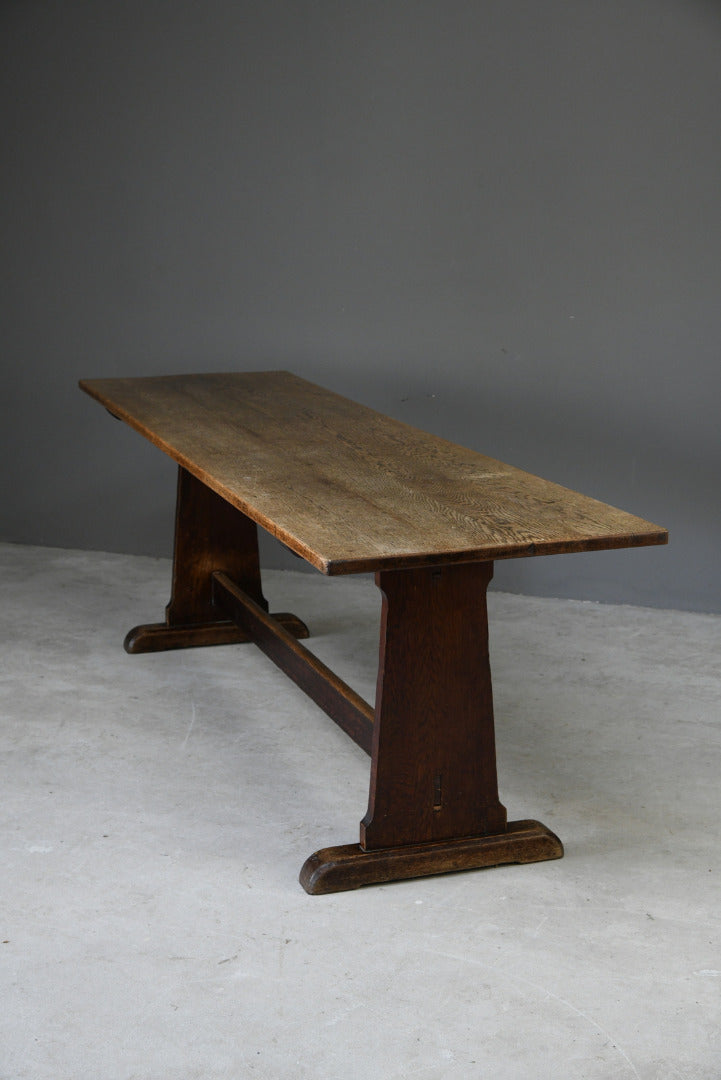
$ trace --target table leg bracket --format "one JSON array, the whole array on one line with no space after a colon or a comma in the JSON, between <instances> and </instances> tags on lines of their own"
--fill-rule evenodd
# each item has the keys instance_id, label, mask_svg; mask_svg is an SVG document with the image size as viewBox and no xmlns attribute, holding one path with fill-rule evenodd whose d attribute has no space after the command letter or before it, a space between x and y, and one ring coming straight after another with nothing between
<instances>
[{"instance_id":1,"label":"table leg bracket","mask_svg":"<svg viewBox=\"0 0 721 1080\"><path fill-rule=\"evenodd\" d=\"M504 832L487 836L366 851L356 844L321 849L309 857L301 870L300 883L309 894L323 894L356 889L365 885L507 864L518 864L557 859L563 857L563 846L558 837L540 822L529 820L508 823Z\"/></svg>"}]
</instances>

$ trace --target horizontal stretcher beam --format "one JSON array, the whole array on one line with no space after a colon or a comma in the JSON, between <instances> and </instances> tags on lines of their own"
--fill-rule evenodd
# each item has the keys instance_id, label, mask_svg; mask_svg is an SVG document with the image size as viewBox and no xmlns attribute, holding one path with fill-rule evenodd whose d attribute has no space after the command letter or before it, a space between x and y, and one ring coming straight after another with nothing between
<instances>
[{"instance_id":1,"label":"horizontal stretcher beam","mask_svg":"<svg viewBox=\"0 0 721 1080\"><path fill-rule=\"evenodd\" d=\"M223 572L213 572L213 603L248 634L252 641L356 742L366 753L371 754L373 735L374 711L364 700L306 648L281 624L265 611Z\"/></svg>"}]
</instances>

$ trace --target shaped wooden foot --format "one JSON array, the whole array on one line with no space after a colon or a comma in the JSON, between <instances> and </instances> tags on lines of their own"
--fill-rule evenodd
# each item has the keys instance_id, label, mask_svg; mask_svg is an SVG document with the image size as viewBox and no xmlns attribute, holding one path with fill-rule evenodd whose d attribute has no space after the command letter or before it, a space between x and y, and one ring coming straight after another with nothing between
<instances>
[{"instance_id":1,"label":"shaped wooden foot","mask_svg":"<svg viewBox=\"0 0 721 1080\"><path fill-rule=\"evenodd\" d=\"M508 824L505 832L485 837L369 851L365 851L358 845L348 845L323 849L310 856L301 870L300 882L307 893L316 895L356 889L371 884L514 863L520 864L562 858L563 846L557 836L537 821L517 821Z\"/></svg>"},{"instance_id":2,"label":"shaped wooden foot","mask_svg":"<svg viewBox=\"0 0 721 1080\"><path fill-rule=\"evenodd\" d=\"M217 645L245 643L255 640L249 633L239 628L235 622L222 620L194 625L169 625L165 623L146 624L135 627L125 636L124 647L127 653L133 654ZM288 613L276 613L271 617L283 626L294 638L301 639L309 637L309 631L306 625L295 615Z\"/></svg>"}]
</instances>

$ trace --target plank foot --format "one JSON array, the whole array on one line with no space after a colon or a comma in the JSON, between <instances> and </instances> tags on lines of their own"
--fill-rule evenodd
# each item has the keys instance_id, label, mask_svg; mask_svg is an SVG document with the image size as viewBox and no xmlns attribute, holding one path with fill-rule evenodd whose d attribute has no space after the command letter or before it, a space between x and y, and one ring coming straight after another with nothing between
<instances>
[{"instance_id":1,"label":"plank foot","mask_svg":"<svg viewBox=\"0 0 721 1080\"><path fill-rule=\"evenodd\" d=\"M141 625L134 628L127 634L124 643L125 651L131 654L137 654L185 648L244 643L254 640L249 633L230 620L217 620L219 621L184 625L169 625L165 622ZM272 616L296 639L304 639L309 637L309 631L306 625L295 615L288 613L279 613Z\"/></svg>"},{"instance_id":2,"label":"plank foot","mask_svg":"<svg viewBox=\"0 0 721 1080\"><path fill-rule=\"evenodd\" d=\"M352 890L367 885L385 882L514 863L518 864L557 859L563 857L563 846L558 837L540 822L529 820L509 822L504 832L486 836L366 851L357 844L325 848L309 856L301 870L300 882L308 894L322 894Z\"/></svg>"}]
</instances>

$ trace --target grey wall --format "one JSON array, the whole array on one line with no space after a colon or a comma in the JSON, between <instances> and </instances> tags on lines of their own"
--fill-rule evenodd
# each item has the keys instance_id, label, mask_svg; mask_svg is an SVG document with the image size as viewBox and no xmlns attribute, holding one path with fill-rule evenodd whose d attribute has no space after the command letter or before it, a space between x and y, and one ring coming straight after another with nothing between
<instances>
[{"instance_id":1,"label":"grey wall","mask_svg":"<svg viewBox=\"0 0 721 1080\"><path fill-rule=\"evenodd\" d=\"M721 226L720 195L721 7L701 0L360 0L261 2L166 0L6 2L0 8L3 134L2 348L3 540L159 554L170 552L174 469L163 456L76 391L78 377L285 367L402 418L670 527L670 547L499 563L496 584L514 590L721 612L718 401L721 387Z\"/></svg>"}]
</instances>

